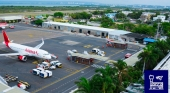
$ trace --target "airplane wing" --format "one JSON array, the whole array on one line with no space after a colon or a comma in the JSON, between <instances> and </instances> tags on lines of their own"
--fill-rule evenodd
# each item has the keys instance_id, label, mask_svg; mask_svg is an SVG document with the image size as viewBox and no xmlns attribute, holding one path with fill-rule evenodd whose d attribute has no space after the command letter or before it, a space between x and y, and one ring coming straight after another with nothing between
<instances>
[{"instance_id":1,"label":"airplane wing","mask_svg":"<svg viewBox=\"0 0 170 93\"><path fill-rule=\"evenodd\" d=\"M8 53L4 54L0 54L0 56L13 56L20 55L20 53Z\"/></svg>"},{"instance_id":2,"label":"airplane wing","mask_svg":"<svg viewBox=\"0 0 170 93\"><path fill-rule=\"evenodd\" d=\"M39 48L37 49L41 48L44 43L44 40L42 38L42 43L34 47L35 48Z\"/></svg>"}]
</instances>

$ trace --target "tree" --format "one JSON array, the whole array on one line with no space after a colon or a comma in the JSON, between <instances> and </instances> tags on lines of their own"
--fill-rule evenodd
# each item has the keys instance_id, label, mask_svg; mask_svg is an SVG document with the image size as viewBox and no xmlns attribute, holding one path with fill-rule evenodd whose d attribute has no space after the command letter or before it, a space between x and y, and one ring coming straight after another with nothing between
<instances>
[{"instance_id":1,"label":"tree","mask_svg":"<svg viewBox=\"0 0 170 93\"><path fill-rule=\"evenodd\" d=\"M105 13L112 13L114 11L112 9L108 9L103 12Z\"/></svg>"},{"instance_id":2,"label":"tree","mask_svg":"<svg viewBox=\"0 0 170 93\"><path fill-rule=\"evenodd\" d=\"M138 11L138 12L129 13L127 16L133 19L137 19L140 18L140 17L142 13L142 11Z\"/></svg>"},{"instance_id":3,"label":"tree","mask_svg":"<svg viewBox=\"0 0 170 93\"><path fill-rule=\"evenodd\" d=\"M154 36L156 32L156 29L154 27L146 25L147 24L140 24L134 28L132 32L143 34L148 34L146 35Z\"/></svg>"},{"instance_id":4,"label":"tree","mask_svg":"<svg viewBox=\"0 0 170 93\"><path fill-rule=\"evenodd\" d=\"M123 90L124 90L123 84L122 79L123 81L122 76L125 75L123 76L128 76L127 73L128 72L127 68L127 64L122 60L118 60L117 63L113 63L114 65L117 70L118 81L118 85L116 87L116 92L119 93Z\"/></svg>"},{"instance_id":5,"label":"tree","mask_svg":"<svg viewBox=\"0 0 170 93\"><path fill-rule=\"evenodd\" d=\"M136 26L132 23L124 23L124 26L125 30L130 31L132 31L135 27Z\"/></svg>"},{"instance_id":6,"label":"tree","mask_svg":"<svg viewBox=\"0 0 170 93\"><path fill-rule=\"evenodd\" d=\"M122 19L126 19L126 15L122 13L117 13L116 16L116 18L124 20Z\"/></svg>"},{"instance_id":7,"label":"tree","mask_svg":"<svg viewBox=\"0 0 170 93\"><path fill-rule=\"evenodd\" d=\"M37 20L35 20L35 24L38 25L42 25L43 21L44 20L39 19Z\"/></svg>"},{"instance_id":8,"label":"tree","mask_svg":"<svg viewBox=\"0 0 170 93\"><path fill-rule=\"evenodd\" d=\"M63 13L61 12L55 12L54 15L54 17L62 18L63 17Z\"/></svg>"},{"instance_id":9,"label":"tree","mask_svg":"<svg viewBox=\"0 0 170 93\"><path fill-rule=\"evenodd\" d=\"M160 49L161 52L163 56L162 55L161 60L163 57L167 55L170 48L170 47L167 42L168 41L161 40L157 40L157 42L153 43L153 46L155 46L159 49ZM160 54L160 56L161 56L161 55Z\"/></svg>"},{"instance_id":10,"label":"tree","mask_svg":"<svg viewBox=\"0 0 170 93\"><path fill-rule=\"evenodd\" d=\"M140 58L140 63L139 61L137 66L139 66L137 67L141 69L142 67L144 72L144 70L152 70L157 64L157 62L160 56L157 54L155 54L159 52L155 52L160 50L154 46L152 44L150 45L149 45L143 49L143 52L138 55L139 60Z\"/></svg>"},{"instance_id":11,"label":"tree","mask_svg":"<svg viewBox=\"0 0 170 93\"><path fill-rule=\"evenodd\" d=\"M96 69L96 72L100 74L97 74L98 78L102 84L102 93L113 93L113 91L114 91L116 86L115 85L113 81L113 75L117 74L116 73L115 74L116 70L114 70L109 66L107 65L105 69L102 68Z\"/></svg>"},{"instance_id":12,"label":"tree","mask_svg":"<svg viewBox=\"0 0 170 93\"><path fill-rule=\"evenodd\" d=\"M131 11L129 10L131 9L127 8L123 11Z\"/></svg>"},{"instance_id":13,"label":"tree","mask_svg":"<svg viewBox=\"0 0 170 93\"><path fill-rule=\"evenodd\" d=\"M78 13L73 13L69 15L74 19L90 19L90 18L92 15L85 12L82 12Z\"/></svg>"},{"instance_id":14,"label":"tree","mask_svg":"<svg viewBox=\"0 0 170 93\"><path fill-rule=\"evenodd\" d=\"M108 17L102 17L101 22L101 27L108 28L111 26L112 26L113 22L113 20Z\"/></svg>"},{"instance_id":15,"label":"tree","mask_svg":"<svg viewBox=\"0 0 170 93\"><path fill-rule=\"evenodd\" d=\"M169 16L169 14L167 13L165 14L164 14L166 19L164 20L168 20Z\"/></svg>"},{"instance_id":16,"label":"tree","mask_svg":"<svg viewBox=\"0 0 170 93\"><path fill-rule=\"evenodd\" d=\"M163 28L163 32L166 36L170 31L170 23L166 22L164 22L161 24L162 30Z\"/></svg>"},{"instance_id":17,"label":"tree","mask_svg":"<svg viewBox=\"0 0 170 93\"><path fill-rule=\"evenodd\" d=\"M130 78L126 78L128 77L123 78L127 80L125 81L129 81L129 79L132 81L130 82L138 82L139 78L141 78L142 74L142 70L138 69L139 68L135 69L134 67L130 66L127 67L128 72L127 73L129 77L130 75ZM126 87L126 86L125 85L125 87Z\"/></svg>"},{"instance_id":18,"label":"tree","mask_svg":"<svg viewBox=\"0 0 170 93\"><path fill-rule=\"evenodd\" d=\"M97 15L104 15L104 11L95 10L97 11L93 11L92 14Z\"/></svg>"},{"instance_id":19,"label":"tree","mask_svg":"<svg viewBox=\"0 0 170 93\"><path fill-rule=\"evenodd\" d=\"M76 83L78 87L78 90L75 91L75 93L81 93L79 92L84 93L98 93L97 89L96 91L95 88L93 87L96 87L92 85L94 84L90 81L92 80L87 80L87 79L83 77L79 79L81 80L74 83Z\"/></svg>"}]
</instances>

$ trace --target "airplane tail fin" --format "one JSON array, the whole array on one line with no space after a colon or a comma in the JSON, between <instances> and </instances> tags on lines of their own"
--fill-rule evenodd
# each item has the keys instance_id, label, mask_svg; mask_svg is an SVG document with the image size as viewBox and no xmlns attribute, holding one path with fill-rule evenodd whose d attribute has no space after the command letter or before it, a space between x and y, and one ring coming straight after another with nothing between
<instances>
[{"instance_id":1,"label":"airplane tail fin","mask_svg":"<svg viewBox=\"0 0 170 93\"><path fill-rule=\"evenodd\" d=\"M8 44L9 42L10 44L10 41L5 31L3 29L2 31L4 39L4 44L8 47L9 47Z\"/></svg>"}]
</instances>

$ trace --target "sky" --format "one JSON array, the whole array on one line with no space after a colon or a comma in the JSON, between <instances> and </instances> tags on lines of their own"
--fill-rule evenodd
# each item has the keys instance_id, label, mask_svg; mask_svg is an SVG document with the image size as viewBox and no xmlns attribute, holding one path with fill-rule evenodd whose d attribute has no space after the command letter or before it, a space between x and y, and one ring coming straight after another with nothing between
<instances>
[{"instance_id":1,"label":"sky","mask_svg":"<svg viewBox=\"0 0 170 93\"><path fill-rule=\"evenodd\" d=\"M134 4L138 4L153 5L159 5L166 6L170 6L170 0L28 0L31 1L80 1L91 2L95 2L109 4L124 4L128 5L131 4L129 5ZM18 1L20 0L4 0L6 1ZM3 0L1 0L3 1L5 1Z\"/></svg>"}]
</instances>

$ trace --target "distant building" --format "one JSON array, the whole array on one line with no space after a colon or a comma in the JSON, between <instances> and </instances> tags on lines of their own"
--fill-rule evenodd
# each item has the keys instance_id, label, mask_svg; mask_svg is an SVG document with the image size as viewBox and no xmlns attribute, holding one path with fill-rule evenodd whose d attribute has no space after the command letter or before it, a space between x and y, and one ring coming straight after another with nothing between
<instances>
[{"instance_id":1,"label":"distant building","mask_svg":"<svg viewBox=\"0 0 170 93\"><path fill-rule=\"evenodd\" d=\"M65 16L64 15L63 20L70 20L73 19L69 16Z\"/></svg>"},{"instance_id":2,"label":"distant building","mask_svg":"<svg viewBox=\"0 0 170 93\"><path fill-rule=\"evenodd\" d=\"M147 22L146 21L150 20L150 16L151 18L150 14L149 14L145 13L147 14L143 14L140 16L140 20L143 22Z\"/></svg>"},{"instance_id":3,"label":"distant building","mask_svg":"<svg viewBox=\"0 0 170 93\"><path fill-rule=\"evenodd\" d=\"M168 21L164 19L166 19L166 16L162 15L157 15L157 17L153 17L153 21L155 21L159 19L162 21L160 22L164 22Z\"/></svg>"},{"instance_id":4,"label":"distant building","mask_svg":"<svg viewBox=\"0 0 170 93\"><path fill-rule=\"evenodd\" d=\"M104 15L110 18L114 21L115 21L114 18L115 20L115 15L118 13L108 13Z\"/></svg>"},{"instance_id":5,"label":"distant building","mask_svg":"<svg viewBox=\"0 0 170 93\"><path fill-rule=\"evenodd\" d=\"M10 22L8 21L15 22L19 22L24 19L24 16L20 15L16 16L2 16L1 15L0 20L6 21L4 22Z\"/></svg>"},{"instance_id":6,"label":"distant building","mask_svg":"<svg viewBox=\"0 0 170 93\"><path fill-rule=\"evenodd\" d=\"M156 13L148 12L142 12L142 14L154 15L156 15Z\"/></svg>"},{"instance_id":7,"label":"distant building","mask_svg":"<svg viewBox=\"0 0 170 93\"><path fill-rule=\"evenodd\" d=\"M136 42L144 44L143 43L144 38L146 38L151 37L149 36L144 34L134 33L127 33L129 34L125 34L120 37L126 41L131 42Z\"/></svg>"},{"instance_id":8,"label":"distant building","mask_svg":"<svg viewBox=\"0 0 170 93\"><path fill-rule=\"evenodd\" d=\"M103 18L102 17L101 15L92 15L91 19Z\"/></svg>"},{"instance_id":9,"label":"distant building","mask_svg":"<svg viewBox=\"0 0 170 93\"><path fill-rule=\"evenodd\" d=\"M134 13L131 11L122 11L122 13L126 15L126 16L131 13Z\"/></svg>"},{"instance_id":10,"label":"distant building","mask_svg":"<svg viewBox=\"0 0 170 93\"><path fill-rule=\"evenodd\" d=\"M39 15L34 17L37 19L41 19L45 18L41 15Z\"/></svg>"}]
</instances>

